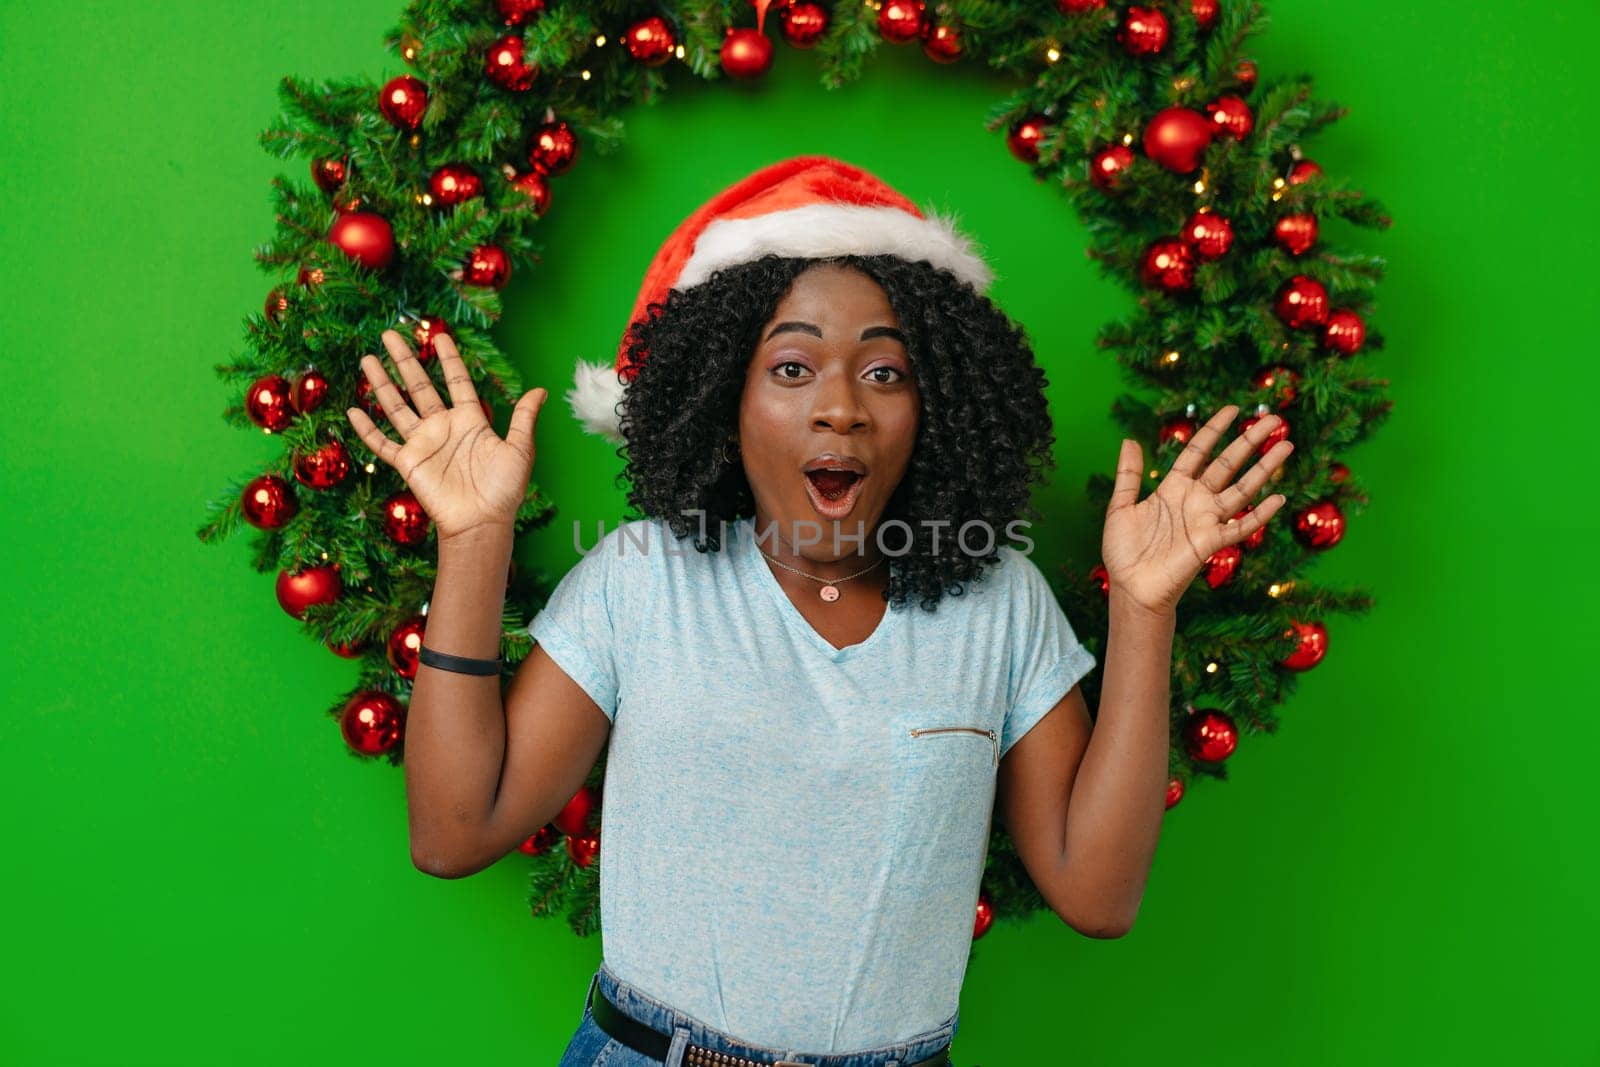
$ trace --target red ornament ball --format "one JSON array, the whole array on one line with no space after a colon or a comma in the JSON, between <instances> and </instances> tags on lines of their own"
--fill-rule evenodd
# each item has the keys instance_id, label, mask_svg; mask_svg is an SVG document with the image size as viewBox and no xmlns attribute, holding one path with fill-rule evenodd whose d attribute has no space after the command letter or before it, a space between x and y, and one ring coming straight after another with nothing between
<instances>
[{"instance_id":1,"label":"red ornament ball","mask_svg":"<svg viewBox=\"0 0 1600 1067\"><path fill-rule=\"evenodd\" d=\"M437 354L435 344L440 337L450 336L448 325L442 317L432 315L418 318L412 328L412 336L416 343L416 354L419 363L426 364L435 358Z\"/></svg>"},{"instance_id":2,"label":"red ornament ball","mask_svg":"<svg viewBox=\"0 0 1600 1067\"><path fill-rule=\"evenodd\" d=\"M1295 536L1308 547L1323 551L1337 544L1343 537L1345 530L1345 517L1333 501L1324 500L1313 504L1298 513L1294 525Z\"/></svg>"},{"instance_id":3,"label":"red ornament ball","mask_svg":"<svg viewBox=\"0 0 1600 1067\"><path fill-rule=\"evenodd\" d=\"M1212 709L1196 711L1185 723L1184 734L1187 752L1192 759L1205 762L1218 762L1225 759L1235 751L1238 740L1237 729L1233 721L1226 713Z\"/></svg>"},{"instance_id":4,"label":"red ornament ball","mask_svg":"<svg viewBox=\"0 0 1600 1067\"><path fill-rule=\"evenodd\" d=\"M1348 479L1350 472L1348 466L1344 463L1335 461L1329 467L1329 472L1328 476L1331 483L1336 485L1342 484Z\"/></svg>"},{"instance_id":5,"label":"red ornament ball","mask_svg":"<svg viewBox=\"0 0 1600 1067\"><path fill-rule=\"evenodd\" d=\"M1170 779L1167 788L1165 800L1165 807L1168 811L1182 799L1185 789L1184 782L1180 779L1175 777Z\"/></svg>"},{"instance_id":6,"label":"red ornament ball","mask_svg":"<svg viewBox=\"0 0 1600 1067\"><path fill-rule=\"evenodd\" d=\"M306 288L313 288L324 283L325 275L322 267L311 267L301 266L297 274L297 283Z\"/></svg>"},{"instance_id":7,"label":"red ornament ball","mask_svg":"<svg viewBox=\"0 0 1600 1067\"><path fill-rule=\"evenodd\" d=\"M303 619L306 611L313 604L331 603L337 600L342 590L342 585L336 566L326 564L306 568L295 572L285 570L280 572L275 582L275 591L278 601L285 612L298 619Z\"/></svg>"},{"instance_id":8,"label":"red ornament ball","mask_svg":"<svg viewBox=\"0 0 1600 1067\"><path fill-rule=\"evenodd\" d=\"M1279 288L1274 301L1274 311L1278 318L1291 328L1306 328L1320 326L1326 322L1328 314L1328 294L1321 283L1305 275L1294 275Z\"/></svg>"},{"instance_id":9,"label":"red ornament ball","mask_svg":"<svg viewBox=\"0 0 1600 1067\"><path fill-rule=\"evenodd\" d=\"M1323 172L1317 164L1310 160L1299 160L1290 170L1287 177L1287 182L1292 185L1300 184L1315 178L1322 176Z\"/></svg>"},{"instance_id":10,"label":"red ornament ball","mask_svg":"<svg viewBox=\"0 0 1600 1067\"><path fill-rule=\"evenodd\" d=\"M1125 145L1117 144L1101 149L1091 159L1089 173L1091 183L1102 190L1109 191L1118 187L1118 181L1134 160L1134 155L1131 149Z\"/></svg>"},{"instance_id":11,"label":"red ornament ball","mask_svg":"<svg viewBox=\"0 0 1600 1067\"><path fill-rule=\"evenodd\" d=\"M1318 224L1315 215L1308 213L1300 213L1283 216L1276 221L1274 228L1274 237L1278 244L1292 255L1298 256L1310 248L1316 241L1318 234Z\"/></svg>"},{"instance_id":12,"label":"red ornament ball","mask_svg":"<svg viewBox=\"0 0 1600 1067\"><path fill-rule=\"evenodd\" d=\"M486 244L475 248L463 270L463 281L467 284L502 289L509 279L512 268L509 257L498 245Z\"/></svg>"},{"instance_id":13,"label":"red ornament ball","mask_svg":"<svg viewBox=\"0 0 1600 1067\"><path fill-rule=\"evenodd\" d=\"M1266 533L1266 526L1263 525L1238 543L1240 547L1246 550L1252 550L1259 547L1263 541ZM1236 521L1240 521L1254 509L1252 505L1247 506L1232 518Z\"/></svg>"},{"instance_id":14,"label":"red ornament ball","mask_svg":"<svg viewBox=\"0 0 1600 1067\"><path fill-rule=\"evenodd\" d=\"M1199 429L1193 418L1181 417L1164 423L1158 434L1158 448L1170 441L1176 441L1182 444L1188 443Z\"/></svg>"},{"instance_id":15,"label":"red ornament ball","mask_svg":"<svg viewBox=\"0 0 1600 1067\"><path fill-rule=\"evenodd\" d=\"M1201 260L1215 260L1225 254L1231 246L1234 235L1230 220L1207 209L1201 209L1192 214L1179 233L1179 238L1189 245Z\"/></svg>"},{"instance_id":16,"label":"red ornament ball","mask_svg":"<svg viewBox=\"0 0 1600 1067\"><path fill-rule=\"evenodd\" d=\"M552 825L547 823L526 839L518 846L518 850L524 854L534 856L545 854L561 837L560 832Z\"/></svg>"},{"instance_id":17,"label":"red ornament ball","mask_svg":"<svg viewBox=\"0 0 1600 1067\"><path fill-rule=\"evenodd\" d=\"M380 110L386 119L397 128L405 130L414 130L420 125L427 106L428 96L426 84L416 77L409 75L401 75L390 80L380 89L379 104Z\"/></svg>"},{"instance_id":18,"label":"red ornament ball","mask_svg":"<svg viewBox=\"0 0 1600 1067\"><path fill-rule=\"evenodd\" d=\"M1269 415L1276 415L1279 421L1270 431L1258 449L1259 454L1264 455L1278 442L1288 438L1290 431L1289 423L1281 414L1268 411L1261 411L1245 419L1240 425L1239 430L1241 434L1248 430L1257 422Z\"/></svg>"},{"instance_id":19,"label":"red ornament ball","mask_svg":"<svg viewBox=\"0 0 1600 1067\"><path fill-rule=\"evenodd\" d=\"M391 666L398 675L408 680L414 679L420 666L419 653L423 641L425 626L425 618L418 614L400 623L390 635L386 643L386 656Z\"/></svg>"},{"instance_id":20,"label":"red ornament ball","mask_svg":"<svg viewBox=\"0 0 1600 1067\"><path fill-rule=\"evenodd\" d=\"M570 858L577 866L586 868L592 865L597 858L600 847L600 838L598 833L567 837L565 841L566 849Z\"/></svg>"},{"instance_id":21,"label":"red ornament ball","mask_svg":"<svg viewBox=\"0 0 1600 1067\"><path fill-rule=\"evenodd\" d=\"M1057 7L1061 13L1071 15L1080 14L1090 11L1105 8L1105 0L1057 0Z\"/></svg>"},{"instance_id":22,"label":"red ornament ball","mask_svg":"<svg viewBox=\"0 0 1600 1067\"><path fill-rule=\"evenodd\" d=\"M1147 246L1141 261L1140 275L1142 283L1146 286L1173 293L1192 288L1195 265L1195 258L1189 246L1176 237L1157 239Z\"/></svg>"},{"instance_id":23,"label":"red ornament ball","mask_svg":"<svg viewBox=\"0 0 1600 1067\"><path fill-rule=\"evenodd\" d=\"M1221 547L1209 557L1204 566L1204 577L1210 587L1215 589L1233 578L1237 572L1242 558L1242 549L1238 543Z\"/></svg>"},{"instance_id":24,"label":"red ornament ball","mask_svg":"<svg viewBox=\"0 0 1600 1067\"><path fill-rule=\"evenodd\" d=\"M493 84L508 91L522 92L532 88L540 71L538 64L527 62L524 57L524 43L520 32L505 35L492 42L486 54L484 68L485 77Z\"/></svg>"},{"instance_id":25,"label":"red ornament ball","mask_svg":"<svg viewBox=\"0 0 1600 1067\"><path fill-rule=\"evenodd\" d=\"M329 648L333 653L343 658L352 659L358 658L364 653L365 643L358 641L351 642L331 643L324 641L325 646Z\"/></svg>"},{"instance_id":26,"label":"red ornament ball","mask_svg":"<svg viewBox=\"0 0 1600 1067\"><path fill-rule=\"evenodd\" d=\"M1090 581L1098 587L1103 596L1109 597L1109 590L1110 586L1109 573L1103 564L1097 564L1089 573Z\"/></svg>"},{"instance_id":27,"label":"red ornament ball","mask_svg":"<svg viewBox=\"0 0 1600 1067\"><path fill-rule=\"evenodd\" d=\"M1012 125L1008 131L1007 140L1008 148L1016 159L1026 163L1036 163L1039 158L1039 144L1045 133L1049 121L1047 117L1041 114L1033 114Z\"/></svg>"},{"instance_id":28,"label":"red ornament ball","mask_svg":"<svg viewBox=\"0 0 1600 1067\"><path fill-rule=\"evenodd\" d=\"M1204 151L1212 140L1214 127L1208 118L1191 108L1167 107L1152 117L1143 134L1143 146L1146 156L1159 165L1176 173L1187 174L1198 168Z\"/></svg>"},{"instance_id":29,"label":"red ornament ball","mask_svg":"<svg viewBox=\"0 0 1600 1067\"><path fill-rule=\"evenodd\" d=\"M363 374L358 383L356 399L359 406L370 415L376 418L380 417L387 418L387 414L383 410L370 382ZM401 402L410 405L410 400L408 391L402 388L399 390Z\"/></svg>"},{"instance_id":30,"label":"red ornament ball","mask_svg":"<svg viewBox=\"0 0 1600 1067\"><path fill-rule=\"evenodd\" d=\"M316 409L326 400L331 388L329 380L318 369L309 369L297 376L290 388L290 402L297 412L304 414Z\"/></svg>"},{"instance_id":31,"label":"red ornament ball","mask_svg":"<svg viewBox=\"0 0 1600 1067\"><path fill-rule=\"evenodd\" d=\"M1285 637L1294 636L1297 640L1297 645L1294 651L1282 661L1282 665L1292 670L1301 671L1310 669L1322 661L1327 651L1328 635L1325 627L1319 622L1305 623L1291 620L1291 629L1284 632Z\"/></svg>"},{"instance_id":32,"label":"red ornament ball","mask_svg":"<svg viewBox=\"0 0 1600 1067\"><path fill-rule=\"evenodd\" d=\"M330 228L326 239L353 261L368 269L381 270L391 262L395 251L393 234L388 221L376 213L356 211L339 215Z\"/></svg>"},{"instance_id":33,"label":"red ornament ball","mask_svg":"<svg viewBox=\"0 0 1600 1067\"><path fill-rule=\"evenodd\" d=\"M886 0L878 10L877 26L881 36L891 43L905 43L917 39L922 33L925 15L925 5L922 0Z\"/></svg>"},{"instance_id":34,"label":"red ornament ball","mask_svg":"<svg viewBox=\"0 0 1600 1067\"><path fill-rule=\"evenodd\" d=\"M1296 386L1300 376L1290 368L1279 366L1273 366L1259 370L1252 380L1252 384L1259 390L1269 391L1271 395L1271 402L1276 405L1285 405L1293 402L1296 395Z\"/></svg>"},{"instance_id":35,"label":"red ornament ball","mask_svg":"<svg viewBox=\"0 0 1600 1067\"><path fill-rule=\"evenodd\" d=\"M528 163L542 173L551 176L558 176L567 172L575 164L579 146L575 133L565 119L543 123L535 128L529 142Z\"/></svg>"},{"instance_id":36,"label":"red ornament ball","mask_svg":"<svg viewBox=\"0 0 1600 1067\"><path fill-rule=\"evenodd\" d=\"M1209 31L1214 25L1219 9L1218 0L1191 0L1190 9L1198 27L1203 31Z\"/></svg>"},{"instance_id":37,"label":"red ornament ball","mask_svg":"<svg viewBox=\"0 0 1600 1067\"><path fill-rule=\"evenodd\" d=\"M434 170L430 177L430 192L434 201L446 205L459 204L483 194L483 182L468 166L461 164L445 164Z\"/></svg>"},{"instance_id":38,"label":"red ornament ball","mask_svg":"<svg viewBox=\"0 0 1600 1067\"><path fill-rule=\"evenodd\" d=\"M1253 116L1248 104L1241 97L1230 95L1220 97L1206 106L1206 112L1219 135L1223 133L1231 134L1236 141L1243 141L1253 128Z\"/></svg>"},{"instance_id":39,"label":"red ornament ball","mask_svg":"<svg viewBox=\"0 0 1600 1067\"><path fill-rule=\"evenodd\" d=\"M772 67L773 47L771 40L759 29L747 27L729 29L718 52L721 68L730 76L746 80L761 77Z\"/></svg>"},{"instance_id":40,"label":"red ornament ball","mask_svg":"<svg viewBox=\"0 0 1600 1067\"><path fill-rule=\"evenodd\" d=\"M551 199L550 185L545 175L536 169L531 169L511 180L512 186L529 198L536 217L543 216L549 207Z\"/></svg>"},{"instance_id":41,"label":"red ornament ball","mask_svg":"<svg viewBox=\"0 0 1600 1067\"><path fill-rule=\"evenodd\" d=\"M1353 355L1363 345L1365 334L1364 322L1358 313L1349 309L1334 309L1329 314L1323 330L1323 345L1345 356Z\"/></svg>"},{"instance_id":42,"label":"red ornament ball","mask_svg":"<svg viewBox=\"0 0 1600 1067\"><path fill-rule=\"evenodd\" d=\"M496 0L497 9L505 26L518 26L530 21L536 16L544 12L546 5L545 0Z\"/></svg>"},{"instance_id":43,"label":"red ornament ball","mask_svg":"<svg viewBox=\"0 0 1600 1067\"><path fill-rule=\"evenodd\" d=\"M1128 55L1139 56L1153 55L1165 49L1169 34L1169 25L1165 16L1158 9L1134 6L1127 9L1117 35Z\"/></svg>"},{"instance_id":44,"label":"red ornament ball","mask_svg":"<svg viewBox=\"0 0 1600 1067\"><path fill-rule=\"evenodd\" d=\"M251 525L259 529L269 530L281 528L298 512L298 500L288 482L277 475L265 474L253 479L245 485L241 493L240 504L243 517Z\"/></svg>"},{"instance_id":45,"label":"red ornament ball","mask_svg":"<svg viewBox=\"0 0 1600 1067\"><path fill-rule=\"evenodd\" d=\"M431 521L415 496L406 489L389 496L383 503L384 529L390 539L401 545L414 546L422 543L427 539Z\"/></svg>"},{"instance_id":46,"label":"red ornament ball","mask_svg":"<svg viewBox=\"0 0 1600 1067\"><path fill-rule=\"evenodd\" d=\"M353 695L344 706L340 718L341 732L349 748L363 755L378 755L386 752L398 742L402 734L405 715L403 707L395 697L381 690L364 690Z\"/></svg>"},{"instance_id":47,"label":"red ornament ball","mask_svg":"<svg viewBox=\"0 0 1600 1067\"><path fill-rule=\"evenodd\" d=\"M311 489L324 490L334 488L347 478L351 469L350 457L339 440L330 440L313 451L296 454L293 465L294 473L297 480Z\"/></svg>"},{"instance_id":48,"label":"red ornament ball","mask_svg":"<svg viewBox=\"0 0 1600 1067\"><path fill-rule=\"evenodd\" d=\"M974 940L982 937L992 925L994 918L994 911L991 899L985 891L980 888L978 899L976 903L973 936Z\"/></svg>"},{"instance_id":49,"label":"red ornament ball","mask_svg":"<svg viewBox=\"0 0 1600 1067\"><path fill-rule=\"evenodd\" d=\"M956 62L963 53L963 43L959 29L947 23L942 23L935 25L930 23L922 35L924 55L936 63L947 64Z\"/></svg>"},{"instance_id":50,"label":"red ornament ball","mask_svg":"<svg viewBox=\"0 0 1600 1067\"><path fill-rule=\"evenodd\" d=\"M316 158L311 161L311 174L314 181L324 192L331 194L337 191L347 179L347 160L342 158Z\"/></svg>"},{"instance_id":51,"label":"red ornament ball","mask_svg":"<svg viewBox=\"0 0 1600 1067\"><path fill-rule=\"evenodd\" d=\"M805 0L794 0L783 7L780 12L782 31L787 42L795 48L810 49L822 38L828 27L828 13L821 5Z\"/></svg>"},{"instance_id":52,"label":"red ornament ball","mask_svg":"<svg viewBox=\"0 0 1600 1067\"><path fill-rule=\"evenodd\" d=\"M578 789L552 821L556 828L570 836L582 835L590 830L593 818L600 800L600 795L594 787L586 785Z\"/></svg>"},{"instance_id":53,"label":"red ornament ball","mask_svg":"<svg viewBox=\"0 0 1600 1067\"><path fill-rule=\"evenodd\" d=\"M667 62L673 55L677 44L670 27L664 19L656 15L652 15L629 26L623 37L623 43L634 60L648 67L657 67Z\"/></svg>"},{"instance_id":54,"label":"red ornament ball","mask_svg":"<svg viewBox=\"0 0 1600 1067\"><path fill-rule=\"evenodd\" d=\"M269 432L281 430L292 422L295 415L291 402L291 388L289 382L279 374L269 374L258 379L250 385L245 395L245 407L247 415L254 423Z\"/></svg>"}]
</instances>

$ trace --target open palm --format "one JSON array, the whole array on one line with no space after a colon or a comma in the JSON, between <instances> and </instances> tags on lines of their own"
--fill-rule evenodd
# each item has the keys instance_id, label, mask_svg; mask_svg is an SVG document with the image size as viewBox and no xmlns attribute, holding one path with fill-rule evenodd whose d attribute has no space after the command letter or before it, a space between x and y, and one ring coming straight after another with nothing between
<instances>
[{"instance_id":1,"label":"open palm","mask_svg":"<svg viewBox=\"0 0 1600 1067\"><path fill-rule=\"evenodd\" d=\"M480 403L468 371L449 335L441 335L434 341L452 404L446 407L410 346L398 332L386 329L381 337L406 386L414 411L375 355L364 356L360 363L380 405L404 444L391 441L360 408L349 408L346 414L364 444L399 473L435 524L441 541L487 526L512 523L524 499L535 458L534 432L538 415L549 392L541 387L529 391L516 402L505 439L496 435Z\"/></svg>"},{"instance_id":2,"label":"open palm","mask_svg":"<svg viewBox=\"0 0 1600 1067\"><path fill-rule=\"evenodd\" d=\"M1138 499L1144 463L1140 444L1129 439L1123 443L1103 534L1102 559L1113 588L1120 587L1136 604L1158 611L1172 611L1207 560L1221 548L1237 543L1264 526L1286 501L1282 494L1273 495L1237 522L1233 521L1294 449L1288 439L1277 442L1237 483L1233 480L1243 465L1281 421L1273 414L1258 420L1201 470L1214 444L1240 410L1235 404L1223 407L1194 435L1157 488L1143 500Z\"/></svg>"}]
</instances>

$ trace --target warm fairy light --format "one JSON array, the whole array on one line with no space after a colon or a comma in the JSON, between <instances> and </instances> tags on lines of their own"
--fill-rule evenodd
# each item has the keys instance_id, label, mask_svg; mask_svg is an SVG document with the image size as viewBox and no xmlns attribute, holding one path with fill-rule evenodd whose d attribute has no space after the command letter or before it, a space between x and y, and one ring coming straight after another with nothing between
<instances>
[{"instance_id":1,"label":"warm fairy light","mask_svg":"<svg viewBox=\"0 0 1600 1067\"><path fill-rule=\"evenodd\" d=\"M1218 664L1214 661L1208 663L1205 668L1207 673L1215 673L1218 669Z\"/></svg>"},{"instance_id":2,"label":"warm fairy light","mask_svg":"<svg viewBox=\"0 0 1600 1067\"><path fill-rule=\"evenodd\" d=\"M586 81L590 79L591 75L589 70L585 69L581 71L581 78Z\"/></svg>"},{"instance_id":3,"label":"warm fairy light","mask_svg":"<svg viewBox=\"0 0 1600 1067\"><path fill-rule=\"evenodd\" d=\"M1122 143L1125 145L1131 145L1134 136L1130 133L1125 133L1122 139Z\"/></svg>"},{"instance_id":4,"label":"warm fairy light","mask_svg":"<svg viewBox=\"0 0 1600 1067\"><path fill-rule=\"evenodd\" d=\"M676 58L683 59L685 54L685 48L680 44L675 49Z\"/></svg>"},{"instance_id":5,"label":"warm fairy light","mask_svg":"<svg viewBox=\"0 0 1600 1067\"><path fill-rule=\"evenodd\" d=\"M375 465L371 463L367 463L364 468L367 473L373 473L375 470Z\"/></svg>"},{"instance_id":6,"label":"warm fairy light","mask_svg":"<svg viewBox=\"0 0 1600 1067\"><path fill-rule=\"evenodd\" d=\"M431 205L433 201L430 193L421 193L417 198L417 202L418 202L424 205Z\"/></svg>"},{"instance_id":7,"label":"warm fairy light","mask_svg":"<svg viewBox=\"0 0 1600 1067\"><path fill-rule=\"evenodd\" d=\"M1271 196L1271 200L1276 201L1280 200L1282 196L1282 192L1274 192Z\"/></svg>"},{"instance_id":8,"label":"warm fairy light","mask_svg":"<svg viewBox=\"0 0 1600 1067\"><path fill-rule=\"evenodd\" d=\"M325 560L329 558L327 551L321 551L321 558Z\"/></svg>"},{"instance_id":9,"label":"warm fairy light","mask_svg":"<svg viewBox=\"0 0 1600 1067\"><path fill-rule=\"evenodd\" d=\"M1059 59L1061 54L1056 48L1052 47L1047 50L1047 58L1050 63L1056 63Z\"/></svg>"},{"instance_id":10,"label":"warm fairy light","mask_svg":"<svg viewBox=\"0 0 1600 1067\"><path fill-rule=\"evenodd\" d=\"M1285 184L1285 180L1281 178L1275 178L1273 182L1273 186L1275 189L1282 188Z\"/></svg>"},{"instance_id":11,"label":"warm fairy light","mask_svg":"<svg viewBox=\"0 0 1600 1067\"><path fill-rule=\"evenodd\" d=\"M1203 193L1206 187L1204 181L1198 180L1194 184L1193 189L1194 193L1199 194Z\"/></svg>"},{"instance_id":12,"label":"warm fairy light","mask_svg":"<svg viewBox=\"0 0 1600 1067\"><path fill-rule=\"evenodd\" d=\"M596 36L595 45L598 47L604 46L606 42L606 38L603 34Z\"/></svg>"},{"instance_id":13,"label":"warm fairy light","mask_svg":"<svg viewBox=\"0 0 1600 1067\"><path fill-rule=\"evenodd\" d=\"M1176 350L1171 350L1165 353L1164 360L1166 363L1170 364L1178 362L1181 357L1179 352Z\"/></svg>"},{"instance_id":14,"label":"warm fairy light","mask_svg":"<svg viewBox=\"0 0 1600 1067\"><path fill-rule=\"evenodd\" d=\"M1148 477L1155 478L1159 477L1159 470L1151 470Z\"/></svg>"},{"instance_id":15,"label":"warm fairy light","mask_svg":"<svg viewBox=\"0 0 1600 1067\"><path fill-rule=\"evenodd\" d=\"M1285 595L1294 588L1294 582L1291 580L1281 583L1274 583L1268 587L1267 591L1269 595L1275 598Z\"/></svg>"},{"instance_id":16,"label":"warm fairy light","mask_svg":"<svg viewBox=\"0 0 1600 1067\"><path fill-rule=\"evenodd\" d=\"M420 134L413 133L409 139L409 143L410 147L415 148L420 145Z\"/></svg>"}]
</instances>

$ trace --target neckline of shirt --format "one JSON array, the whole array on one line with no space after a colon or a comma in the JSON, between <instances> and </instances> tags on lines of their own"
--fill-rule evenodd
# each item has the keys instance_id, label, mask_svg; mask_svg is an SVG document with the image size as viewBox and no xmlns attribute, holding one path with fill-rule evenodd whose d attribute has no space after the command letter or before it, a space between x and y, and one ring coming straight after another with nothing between
<instances>
[{"instance_id":1,"label":"neckline of shirt","mask_svg":"<svg viewBox=\"0 0 1600 1067\"><path fill-rule=\"evenodd\" d=\"M901 613L888 606L871 634L859 642L840 648L834 646L808 621L791 600L765 561L755 540L753 515L739 519L737 557L745 561L746 571L756 583L764 587L773 600L776 608L787 624L833 663L842 663L870 649L883 641Z\"/></svg>"}]
</instances>

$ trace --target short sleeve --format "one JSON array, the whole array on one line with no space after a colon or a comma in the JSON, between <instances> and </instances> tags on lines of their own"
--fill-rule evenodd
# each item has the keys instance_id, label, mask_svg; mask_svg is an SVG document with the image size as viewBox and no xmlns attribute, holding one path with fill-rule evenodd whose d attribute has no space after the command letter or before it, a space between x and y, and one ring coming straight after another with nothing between
<instances>
[{"instance_id":1,"label":"short sleeve","mask_svg":"<svg viewBox=\"0 0 1600 1067\"><path fill-rule=\"evenodd\" d=\"M1032 559L1007 545L1003 550L1011 553L1010 620L1011 643L1008 688L1009 705L1002 733L1001 756L1051 710L1097 663L1093 655L1080 643L1045 576Z\"/></svg>"},{"instance_id":2,"label":"short sleeve","mask_svg":"<svg viewBox=\"0 0 1600 1067\"><path fill-rule=\"evenodd\" d=\"M541 610L531 619L527 631L561 669L597 704L609 720L615 721L620 686L619 647L624 640L620 624L630 616L631 583L638 580L628 555L643 551L634 541L640 531L627 531L627 524L610 532L580 558L559 581Z\"/></svg>"}]
</instances>

